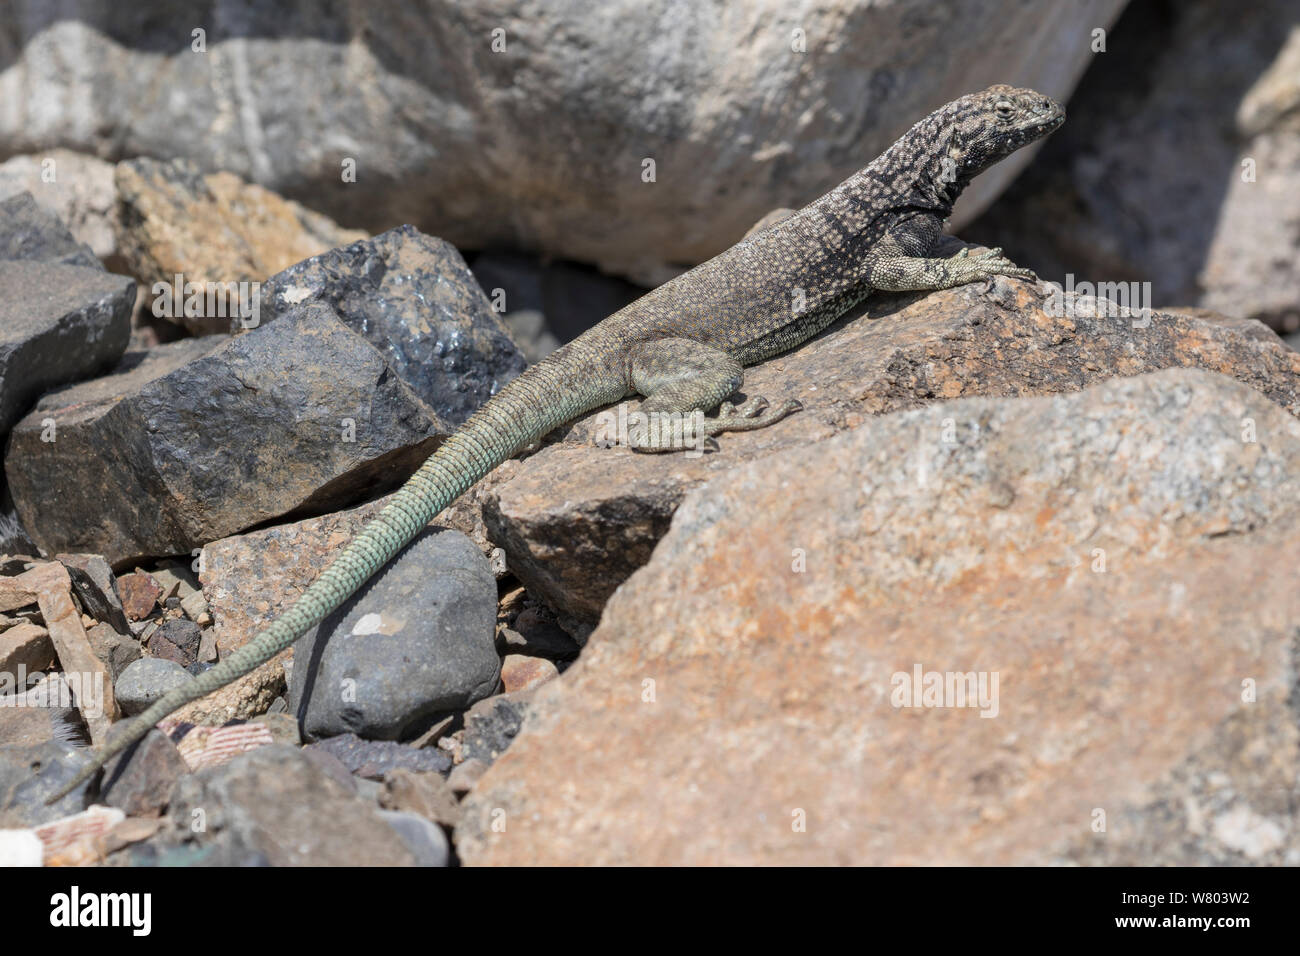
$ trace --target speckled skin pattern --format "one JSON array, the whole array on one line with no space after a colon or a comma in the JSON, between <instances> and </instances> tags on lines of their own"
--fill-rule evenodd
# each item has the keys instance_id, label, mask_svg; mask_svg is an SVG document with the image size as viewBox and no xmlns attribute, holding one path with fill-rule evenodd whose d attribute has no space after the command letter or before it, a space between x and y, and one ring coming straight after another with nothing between
<instances>
[{"instance_id":1,"label":"speckled skin pattern","mask_svg":"<svg viewBox=\"0 0 1300 956\"><path fill-rule=\"evenodd\" d=\"M743 383L743 367L792 349L829 325L875 290L890 291L942 289L998 276L1034 278L993 250L973 257L926 258L959 194L974 176L1014 151L1054 131L1064 120L1064 111L1049 98L1030 90L996 86L951 102L919 122L871 164L799 212L770 215L739 244L648 293L528 369L472 415L419 469L375 518L282 616L248 643L185 687L172 691L120 730L63 792L70 791L177 708L223 686L268 661L346 600L451 502L500 463L577 416L637 393L646 397L645 412L721 411L705 422L706 435L764 427L799 409L795 401L772 407L756 396L738 408L723 402ZM663 451L669 448L645 444L639 450Z\"/></svg>"}]
</instances>

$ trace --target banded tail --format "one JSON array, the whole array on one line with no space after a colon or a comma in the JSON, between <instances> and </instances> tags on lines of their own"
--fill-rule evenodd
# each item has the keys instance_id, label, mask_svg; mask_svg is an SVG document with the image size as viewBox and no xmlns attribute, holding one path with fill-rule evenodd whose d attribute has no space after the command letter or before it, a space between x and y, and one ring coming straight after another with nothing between
<instances>
[{"instance_id":1,"label":"banded tail","mask_svg":"<svg viewBox=\"0 0 1300 956\"><path fill-rule=\"evenodd\" d=\"M480 408L436 450L289 609L245 645L185 686L172 690L139 715L129 719L112 740L95 749L91 762L47 802L56 803L99 771L106 762L144 737L153 726L177 709L224 686L269 661L342 604L416 536L435 517L477 481L529 443L537 441L558 426L608 401L560 387L559 380L569 370L563 348L526 371Z\"/></svg>"}]
</instances>

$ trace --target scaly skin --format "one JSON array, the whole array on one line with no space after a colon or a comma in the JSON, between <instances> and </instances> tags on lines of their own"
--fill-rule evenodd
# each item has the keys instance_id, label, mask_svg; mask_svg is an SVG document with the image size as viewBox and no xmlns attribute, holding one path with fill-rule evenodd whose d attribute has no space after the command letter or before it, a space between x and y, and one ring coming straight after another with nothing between
<instances>
[{"instance_id":1,"label":"scaly skin","mask_svg":"<svg viewBox=\"0 0 1300 956\"><path fill-rule=\"evenodd\" d=\"M874 162L802 210L771 213L737 245L645 295L527 370L477 411L430 458L292 606L250 642L188 685L169 693L129 723L52 802L69 793L174 710L233 681L274 657L346 600L458 496L502 462L577 416L637 393L646 396L644 411L678 413L721 408L721 416L705 420L706 435L764 427L799 409L794 401L771 408L759 397L736 409L724 401L743 383L743 368L796 347L843 315L873 291L937 290L999 276L1034 278L993 250L982 255L927 258L958 195L974 176L1017 149L1054 131L1064 120L1064 111L1047 97L1029 90L999 86L952 101L914 126ZM669 451L666 437L643 436L640 451Z\"/></svg>"}]
</instances>

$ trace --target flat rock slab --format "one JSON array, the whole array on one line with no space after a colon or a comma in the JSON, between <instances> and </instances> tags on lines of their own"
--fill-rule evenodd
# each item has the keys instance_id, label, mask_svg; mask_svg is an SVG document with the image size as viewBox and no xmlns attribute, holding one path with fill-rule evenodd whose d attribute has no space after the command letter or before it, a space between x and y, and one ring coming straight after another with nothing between
<instances>
[{"instance_id":1,"label":"flat rock slab","mask_svg":"<svg viewBox=\"0 0 1300 956\"><path fill-rule=\"evenodd\" d=\"M59 263L103 270L103 266L90 247L78 241L54 213L38 205L32 194L25 192L0 201L0 260L10 261L21 260Z\"/></svg>"},{"instance_id":2,"label":"flat rock slab","mask_svg":"<svg viewBox=\"0 0 1300 956\"><path fill-rule=\"evenodd\" d=\"M425 716L466 708L496 691L502 665L495 648L497 588L490 564L470 539L453 531L429 530L422 533L340 607L297 642L288 702L297 711L304 735L323 738L351 732L368 739L397 740Z\"/></svg>"},{"instance_id":3,"label":"flat rock slab","mask_svg":"<svg viewBox=\"0 0 1300 956\"><path fill-rule=\"evenodd\" d=\"M396 486L411 474L448 431L448 426L390 371L379 353L323 306L313 305L210 348L203 340L152 349L138 364L125 363L117 375L48 395L15 431L5 465L17 509L39 545L50 551L88 551L103 555L114 565L149 556L189 553L205 543L292 513L312 514L335 509ZM54 420L59 441L41 441L42 420Z\"/></svg>"},{"instance_id":4,"label":"flat rock slab","mask_svg":"<svg viewBox=\"0 0 1300 956\"><path fill-rule=\"evenodd\" d=\"M1300 561L1300 422L1253 390L1220 375L1181 369L1104 383L1081 393L1014 401L976 398L884 417L790 457L753 462L690 494L649 564L616 593L575 667L537 692L523 730L468 796L456 838L460 858L470 864L1041 864L1134 862L1136 845L1145 864L1295 863L1300 846L1295 814L1300 735L1287 702L1297 679L1294 638L1300 615L1295 569Z\"/></svg>"},{"instance_id":5,"label":"flat rock slab","mask_svg":"<svg viewBox=\"0 0 1300 956\"><path fill-rule=\"evenodd\" d=\"M342 320L383 354L393 370L448 423L458 426L504 384L524 370L526 361L455 247L440 239L425 235L409 225L308 258L270 278L263 290L263 322L306 303L320 302L333 308Z\"/></svg>"},{"instance_id":6,"label":"flat rock slab","mask_svg":"<svg viewBox=\"0 0 1300 956\"><path fill-rule=\"evenodd\" d=\"M103 268L34 261L0 262L0 434L6 433L44 391L88 378L112 368L124 354L130 334L130 315L135 299L135 283L129 278L104 272Z\"/></svg>"},{"instance_id":7,"label":"flat rock slab","mask_svg":"<svg viewBox=\"0 0 1300 956\"><path fill-rule=\"evenodd\" d=\"M532 593L563 613L594 623L615 588L646 562L688 490L750 461L799 458L830 436L861 425L873 416L943 400L976 395L1022 395L1075 391L1115 376L1131 376L1171 367L1197 367L1228 374L1257 389L1293 414L1300 414L1300 356L1258 322L1239 320L1208 321L1185 315L1152 314L1148 321L1125 316L1088 316L1095 303L1071 300L1076 316L1053 316L1041 291L1027 282L999 280L990 293L978 285L916 297L883 297L870 305L872 318L860 316L838 326L794 352L747 370L743 394L763 396L774 404L798 398L805 410L769 428L719 436L720 451L693 458L681 453L648 455L621 448L593 447L598 412L578 421L563 439L528 458L485 501L484 516L495 541L505 549L508 565Z\"/></svg>"}]
</instances>

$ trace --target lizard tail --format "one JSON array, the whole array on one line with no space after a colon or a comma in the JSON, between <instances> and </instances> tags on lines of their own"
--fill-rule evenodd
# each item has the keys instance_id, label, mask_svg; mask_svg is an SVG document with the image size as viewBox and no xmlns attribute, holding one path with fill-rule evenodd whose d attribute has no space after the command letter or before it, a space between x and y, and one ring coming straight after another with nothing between
<instances>
[{"instance_id":1,"label":"lizard tail","mask_svg":"<svg viewBox=\"0 0 1300 956\"><path fill-rule=\"evenodd\" d=\"M94 750L90 763L46 803L55 803L89 779L112 758L138 741L155 725L181 706L215 691L272 659L344 602L418 534L438 514L477 481L524 446L538 440L559 425L600 404L560 386L561 361L544 360L513 381L477 411L438 448L287 611L245 645L185 686L172 690L140 714L124 722L108 740ZM560 359L559 351L549 358Z\"/></svg>"}]
</instances>

